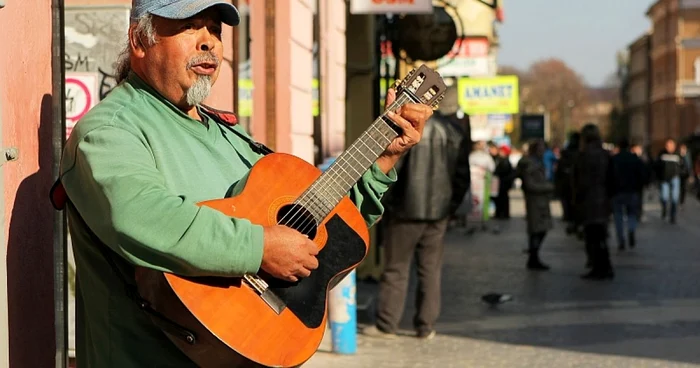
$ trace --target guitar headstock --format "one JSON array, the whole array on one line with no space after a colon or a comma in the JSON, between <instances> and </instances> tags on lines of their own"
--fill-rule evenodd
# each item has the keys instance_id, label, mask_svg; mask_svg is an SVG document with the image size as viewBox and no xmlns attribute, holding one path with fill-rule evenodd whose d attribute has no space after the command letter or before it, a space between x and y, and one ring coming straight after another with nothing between
<instances>
[{"instance_id":1,"label":"guitar headstock","mask_svg":"<svg viewBox=\"0 0 700 368\"><path fill-rule=\"evenodd\" d=\"M422 103L432 107L433 109L437 109L439 102L443 99L446 88L444 81L438 72L423 64L419 67L410 71L403 80L397 80L394 86L396 88L397 98L403 93L409 92L414 96L418 98Z\"/></svg>"}]
</instances>

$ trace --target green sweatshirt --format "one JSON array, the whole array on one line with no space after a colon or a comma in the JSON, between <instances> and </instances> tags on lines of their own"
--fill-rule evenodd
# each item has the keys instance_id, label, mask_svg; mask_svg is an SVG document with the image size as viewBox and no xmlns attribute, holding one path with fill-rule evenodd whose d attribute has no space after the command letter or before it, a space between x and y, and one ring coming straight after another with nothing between
<instances>
[{"instance_id":1,"label":"green sweatshirt","mask_svg":"<svg viewBox=\"0 0 700 368\"><path fill-rule=\"evenodd\" d=\"M76 264L76 306L77 310L76 349L77 362L79 367L187 367L193 365L127 296L123 284L110 267L98 247L107 246L115 252L112 258L133 284L134 264L182 275L199 276L236 276L259 271L263 249L263 228L243 218L231 218L211 208L197 206L196 202L224 197L260 157L242 139L211 120L206 124L190 118L132 73L129 78L86 114L74 128L65 148L61 166L61 179L70 200L67 215ZM368 225L373 224L382 213L381 196L396 179L394 170L387 176L374 164L351 190L350 197L361 211ZM239 125L236 129L245 134Z\"/></svg>"}]
</instances>

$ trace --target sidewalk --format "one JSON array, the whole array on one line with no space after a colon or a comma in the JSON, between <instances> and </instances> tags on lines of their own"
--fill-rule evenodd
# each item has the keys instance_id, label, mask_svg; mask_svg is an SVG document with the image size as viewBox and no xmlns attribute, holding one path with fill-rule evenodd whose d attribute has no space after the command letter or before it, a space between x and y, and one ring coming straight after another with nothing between
<instances>
[{"instance_id":1,"label":"sidewalk","mask_svg":"<svg viewBox=\"0 0 700 368\"><path fill-rule=\"evenodd\" d=\"M358 354L350 356L341 356L330 353L330 341L324 341L319 352L303 367L307 368L346 367L484 367L700 367L700 226L696 225L700 216L700 204L690 196L676 226L660 222L658 204L646 204L647 220L638 231L638 247L618 255L614 238L610 241L616 277L613 281L584 281L578 276L586 271L583 243L564 235L564 225L557 221L554 229L544 241L542 257L553 269L545 274L525 271L526 254L521 253L526 244L523 201L517 197L512 199L513 220L504 223L499 235L482 232L469 236L461 230L452 230L447 234L443 273L443 309L437 328L438 336L430 341L420 341L410 335L415 279L412 279L402 327L407 335L395 340L384 340L358 335ZM516 300L491 310L479 300L480 296L489 292L511 293ZM376 294L376 285L361 283L358 287L358 301ZM360 324L370 323L371 311L357 314ZM556 214L560 213L558 204L553 202L552 208Z\"/></svg>"}]
</instances>

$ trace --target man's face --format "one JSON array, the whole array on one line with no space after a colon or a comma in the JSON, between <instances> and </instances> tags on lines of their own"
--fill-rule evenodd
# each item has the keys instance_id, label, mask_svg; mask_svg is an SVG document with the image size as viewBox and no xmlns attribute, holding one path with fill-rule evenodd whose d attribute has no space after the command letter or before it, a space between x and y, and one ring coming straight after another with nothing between
<instances>
[{"instance_id":1,"label":"man's face","mask_svg":"<svg viewBox=\"0 0 700 368\"><path fill-rule=\"evenodd\" d=\"M223 56L223 45L221 40L222 26L219 18L213 9L208 9L190 18L182 20L175 20L158 17L153 17L153 25L156 31L156 44L144 49L142 62L144 73L152 86L172 102L180 107L199 105L209 94L211 87L218 77Z\"/></svg>"},{"instance_id":2,"label":"man's face","mask_svg":"<svg viewBox=\"0 0 700 368\"><path fill-rule=\"evenodd\" d=\"M668 142L667 140L665 147L667 151L667 152L672 153L676 151L676 145L674 141L673 140L669 140Z\"/></svg>"}]
</instances>

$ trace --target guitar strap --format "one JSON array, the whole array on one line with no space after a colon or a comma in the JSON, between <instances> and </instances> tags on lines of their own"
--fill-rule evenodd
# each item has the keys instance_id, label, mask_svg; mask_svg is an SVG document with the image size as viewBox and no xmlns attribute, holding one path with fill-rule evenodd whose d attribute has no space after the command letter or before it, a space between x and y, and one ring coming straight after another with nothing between
<instances>
[{"instance_id":1,"label":"guitar strap","mask_svg":"<svg viewBox=\"0 0 700 368\"><path fill-rule=\"evenodd\" d=\"M130 282L119 268L113 258L114 251L98 239L95 234L90 233L94 243L99 244L98 248L116 275L124 286L127 296L139 306L139 308L151 316L154 324L162 330L181 339L185 342L191 345L195 344L197 340L195 334L191 331L167 318L151 307L150 303L141 296L136 285ZM266 155L274 152L265 145L254 140L233 128L238 122L236 116L232 113L214 109L208 106L202 105L203 110L217 123L233 133L250 145L251 149L255 152L261 155ZM54 208L59 211L64 210L67 203L70 201L64 188L60 177L53 184L49 194L49 198Z\"/></svg>"},{"instance_id":2,"label":"guitar strap","mask_svg":"<svg viewBox=\"0 0 700 368\"><path fill-rule=\"evenodd\" d=\"M232 113L216 109L202 104L203 111L207 113L207 116L211 117L216 123L224 127L236 135L251 146L251 149L255 152L262 155L266 155L275 152L261 143L253 140L244 134L233 128L238 122L237 117Z\"/></svg>"}]
</instances>

